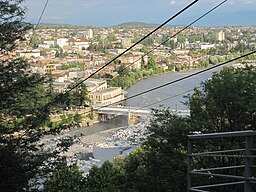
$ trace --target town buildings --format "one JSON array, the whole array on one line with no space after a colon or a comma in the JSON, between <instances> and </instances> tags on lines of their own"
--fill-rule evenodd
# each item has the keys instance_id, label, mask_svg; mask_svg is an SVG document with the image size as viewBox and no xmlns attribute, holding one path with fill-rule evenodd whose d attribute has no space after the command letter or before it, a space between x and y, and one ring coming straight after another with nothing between
<instances>
[{"instance_id":1,"label":"town buildings","mask_svg":"<svg viewBox=\"0 0 256 192\"><path fill-rule=\"evenodd\" d=\"M206 66L207 62L217 63L222 58L227 58L235 51L255 49L256 45L256 26L236 27L207 28L192 26L186 29L186 33L182 33L174 37L172 36L184 28L182 26L178 26L162 28L150 36L150 38L141 42L117 59L110 63L107 63L122 53L135 42L147 34L152 31L152 27L139 26L133 27L117 27L91 28L80 26L40 26L33 38L33 47L29 43L32 33L28 33L27 37L27 42L20 42L15 54L20 57L24 57L28 59L32 72L44 75L51 74L54 80L54 84L56 92L63 92L74 79L83 79L88 77L97 72L94 76L94 79L88 79L86 83L92 105L106 105L121 101L124 97L123 90L119 87L109 87L106 80L117 77L118 75L118 68L122 65L132 70L143 71L150 62L152 63L152 56L157 67L165 71L171 71L195 68L199 66ZM1 60L10 56L1 53Z\"/></svg>"},{"instance_id":2,"label":"town buildings","mask_svg":"<svg viewBox=\"0 0 256 192\"><path fill-rule=\"evenodd\" d=\"M88 92L88 96L90 100L90 105L95 106L102 106L114 104L117 105L120 100L121 102L124 98L124 91L120 88L122 87L108 87L107 82L106 80L92 79L90 79L84 82L87 88ZM54 82L53 84L55 92L60 93L64 93L67 89L71 82L65 82Z\"/></svg>"}]
</instances>

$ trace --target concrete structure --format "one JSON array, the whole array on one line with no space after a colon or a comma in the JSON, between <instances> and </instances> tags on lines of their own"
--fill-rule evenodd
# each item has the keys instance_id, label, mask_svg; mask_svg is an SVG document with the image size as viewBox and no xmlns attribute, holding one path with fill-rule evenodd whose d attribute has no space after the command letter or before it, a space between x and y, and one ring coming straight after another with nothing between
<instances>
[{"instance_id":1,"label":"concrete structure","mask_svg":"<svg viewBox=\"0 0 256 192\"><path fill-rule=\"evenodd\" d=\"M94 109L97 113L101 114L118 115L130 115L132 112L132 114L143 115L150 115L151 113L151 109L139 109L135 107L125 106L119 106L115 107L95 107ZM185 116L189 116L190 112L190 110L169 110L173 113L183 117Z\"/></svg>"},{"instance_id":2,"label":"concrete structure","mask_svg":"<svg viewBox=\"0 0 256 192\"><path fill-rule=\"evenodd\" d=\"M16 55L20 57L32 58L31 57L37 58L41 56L40 51L41 50L36 49L34 50L22 50L16 51Z\"/></svg>"},{"instance_id":3,"label":"concrete structure","mask_svg":"<svg viewBox=\"0 0 256 192\"><path fill-rule=\"evenodd\" d=\"M111 118L118 115L127 116L127 119L128 125L131 125L135 123L138 119L138 117L149 117L152 115L151 110L152 109L142 109L134 107L124 106L117 106L115 107L112 106L108 107L94 107L94 111L99 115L99 119L103 121ZM188 110L171 110L172 112L173 113L182 117L185 117L190 115L190 111Z\"/></svg>"},{"instance_id":4,"label":"concrete structure","mask_svg":"<svg viewBox=\"0 0 256 192\"><path fill-rule=\"evenodd\" d=\"M225 40L225 33L222 31L216 33L216 38L218 41L222 41Z\"/></svg>"},{"instance_id":5,"label":"concrete structure","mask_svg":"<svg viewBox=\"0 0 256 192\"><path fill-rule=\"evenodd\" d=\"M123 48L127 48L131 46L132 45L131 38L123 38L121 41L121 43Z\"/></svg>"},{"instance_id":6,"label":"concrete structure","mask_svg":"<svg viewBox=\"0 0 256 192\"><path fill-rule=\"evenodd\" d=\"M63 47L67 45L68 41L68 39L66 38L59 38L59 40L58 38L56 42L57 44L58 45L63 48Z\"/></svg>"},{"instance_id":7,"label":"concrete structure","mask_svg":"<svg viewBox=\"0 0 256 192\"><path fill-rule=\"evenodd\" d=\"M90 29L86 31L85 30L85 34L86 38L91 38L89 39L93 38L93 31L94 30Z\"/></svg>"},{"instance_id":8,"label":"concrete structure","mask_svg":"<svg viewBox=\"0 0 256 192\"><path fill-rule=\"evenodd\" d=\"M110 87L112 88L108 88L98 91L94 91L89 93L89 98L91 101L91 103L92 105L101 106L114 104L124 99L124 95L122 90L121 87Z\"/></svg>"}]
</instances>

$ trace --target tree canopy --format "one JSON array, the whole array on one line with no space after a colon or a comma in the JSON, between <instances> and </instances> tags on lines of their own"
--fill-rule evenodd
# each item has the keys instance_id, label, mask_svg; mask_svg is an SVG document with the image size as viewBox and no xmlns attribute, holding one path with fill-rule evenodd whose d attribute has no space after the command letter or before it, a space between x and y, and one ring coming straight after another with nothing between
<instances>
[{"instance_id":1,"label":"tree canopy","mask_svg":"<svg viewBox=\"0 0 256 192\"><path fill-rule=\"evenodd\" d=\"M213 132L234 131L250 129L255 129L256 125L256 75L255 68L249 67L244 68L225 68L219 72L215 73L212 77L202 84L203 90L195 89L194 94L188 97L188 104L191 111L191 119L198 131L205 132Z\"/></svg>"},{"instance_id":2,"label":"tree canopy","mask_svg":"<svg viewBox=\"0 0 256 192\"><path fill-rule=\"evenodd\" d=\"M256 110L255 108L256 88L255 68L225 68L219 72L216 72L211 78L202 83L202 89L195 89L194 93L188 96L188 104L192 114L188 117L181 117L174 114L168 109L154 109L152 117L148 126L149 134L145 142L128 156L124 158L116 158L113 163L108 162L104 163L102 167L93 167L85 178L84 183L86 191L126 191L130 192L165 191L187 191L187 135L200 132L201 133L252 129L255 128L255 120ZM238 164L243 163L243 159L235 159L231 157L202 158L198 157L193 160L194 167L200 168L205 167L225 167L231 164ZM197 143L196 151L204 151L219 150L219 145L223 148L229 149L232 147L240 148L244 143L240 143L236 140L229 139L226 143L222 140L218 140L218 146L213 142L202 141ZM241 191L241 186L223 188L225 192ZM209 184L221 181L207 176L203 181ZM225 174L243 174L242 170L235 170L225 170ZM194 184L201 184L203 179L194 179Z\"/></svg>"},{"instance_id":3,"label":"tree canopy","mask_svg":"<svg viewBox=\"0 0 256 192\"><path fill-rule=\"evenodd\" d=\"M23 191L28 190L30 181L36 177L47 174L53 168L55 163L62 161L63 157L57 155L68 148L70 139L66 138L64 142L60 141L57 148L46 148L44 143L39 142L41 138L48 134L58 133L63 127L57 127L54 129L45 129L50 124L50 113L53 106L57 104L57 100L53 98L54 95L44 87L48 80L47 77L43 77L38 74L32 74L25 59L13 57L7 60L0 60L0 139L0 189L7 191ZM14 49L18 41L23 40L31 26L23 22L25 14L25 9L21 6L22 0L1 0L0 5L0 51L6 53ZM50 160L55 158L55 161Z\"/></svg>"},{"instance_id":4,"label":"tree canopy","mask_svg":"<svg viewBox=\"0 0 256 192\"><path fill-rule=\"evenodd\" d=\"M24 1L22 0L1 0L0 3L0 51L10 51L14 49L15 47L15 42L18 40L24 40L25 35L27 32L31 27L31 25L27 23L23 22L26 13L24 8L19 5Z\"/></svg>"}]
</instances>

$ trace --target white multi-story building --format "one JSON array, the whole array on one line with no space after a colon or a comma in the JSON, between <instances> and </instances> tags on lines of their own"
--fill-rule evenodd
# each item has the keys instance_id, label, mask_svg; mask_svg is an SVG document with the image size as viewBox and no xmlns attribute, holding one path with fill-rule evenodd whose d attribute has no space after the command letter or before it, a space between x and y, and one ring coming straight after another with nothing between
<instances>
[{"instance_id":1,"label":"white multi-story building","mask_svg":"<svg viewBox=\"0 0 256 192\"><path fill-rule=\"evenodd\" d=\"M114 104L124 99L124 95L122 90L121 87L111 87L99 91L91 92L89 94L89 99L91 100L91 104L93 105L102 106L107 105Z\"/></svg>"},{"instance_id":2,"label":"white multi-story building","mask_svg":"<svg viewBox=\"0 0 256 192\"><path fill-rule=\"evenodd\" d=\"M22 50L16 51L16 55L20 57L32 58L31 57L37 58L41 56L40 51L41 50L36 49L34 50Z\"/></svg>"},{"instance_id":3,"label":"white multi-story building","mask_svg":"<svg viewBox=\"0 0 256 192\"><path fill-rule=\"evenodd\" d=\"M63 47L67 45L68 43L68 39L66 38L59 38L59 40L58 38L56 42L57 44L58 45L61 47Z\"/></svg>"},{"instance_id":4,"label":"white multi-story building","mask_svg":"<svg viewBox=\"0 0 256 192\"><path fill-rule=\"evenodd\" d=\"M218 41L222 41L225 40L225 33L223 31L219 31L221 32L216 33L216 38Z\"/></svg>"},{"instance_id":5,"label":"white multi-story building","mask_svg":"<svg viewBox=\"0 0 256 192\"><path fill-rule=\"evenodd\" d=\"M85 34L86 38L91 38L89 39L93 38L93 31L94 30L90 29L86 31L85 30Z\"/></svg>"},{"instance_id":6,"label":"white multi-story building","mask_svg":"<svg viewBox=\"0 0 256 192\"><path fill-rule=\"evenodd\" d=\"M88 92L88 96L91 102L91 105L98 106L102 106L116 103L123 100L124 98L124 93L121 87L108 87L107 84L107 80L90 79L86 81L85 82ZM53 83L55 91L60 93L65 91L70 83L71 82L55 82Z\"/></svg>"},{"instance_id":7,"label":"white multi-story building","mask_svg":"<svg viewBox=\"0 0 256 192\"><path fill-rule=\"evenodd\" d=\"M67 40L69 41L67 42L69 46L74 46L81 50L81 49L85 48L86 50L88 48L90 44L89 45L89 41L85 40L75 39L69 39L71 40Z\"/></svg>"}]
</instances>

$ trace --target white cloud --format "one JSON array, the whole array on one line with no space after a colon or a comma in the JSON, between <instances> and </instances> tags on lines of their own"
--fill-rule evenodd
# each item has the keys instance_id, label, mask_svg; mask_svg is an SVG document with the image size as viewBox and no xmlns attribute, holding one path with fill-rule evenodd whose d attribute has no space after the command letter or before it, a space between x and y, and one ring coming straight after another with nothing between
<instances>
[{"instance_id":1,"label":"white cloud","mask_svg":"<svg viewBox=\"0 0 256 192\"><path fill-rule=\"evenodd\" d=\"M177 1L173 0L171 1L170 2L171 6L172 5L176 4L176 2Z\"/></svg>"},{"instance_id":2,"label":"white cloud","mask_svg":"<svg viewBox=\"0 0 256 192\"><path fill-rule=\"evenodd\" d=\"M253 2L253 0L246 0L245 3L248 4L252 4Z\"/></svg>"},{"instance_id":3,"label":"white cloud","mask_svg":"<svg viewBox=\"0 0 256 192\"><path fill-rule=\"evenodd\" d=\"M244 4L252 4L256 2L255 0L232 0L228 1L229 4L234 5L237 4L235 5Z\"/></svg>"}]
</instances>

